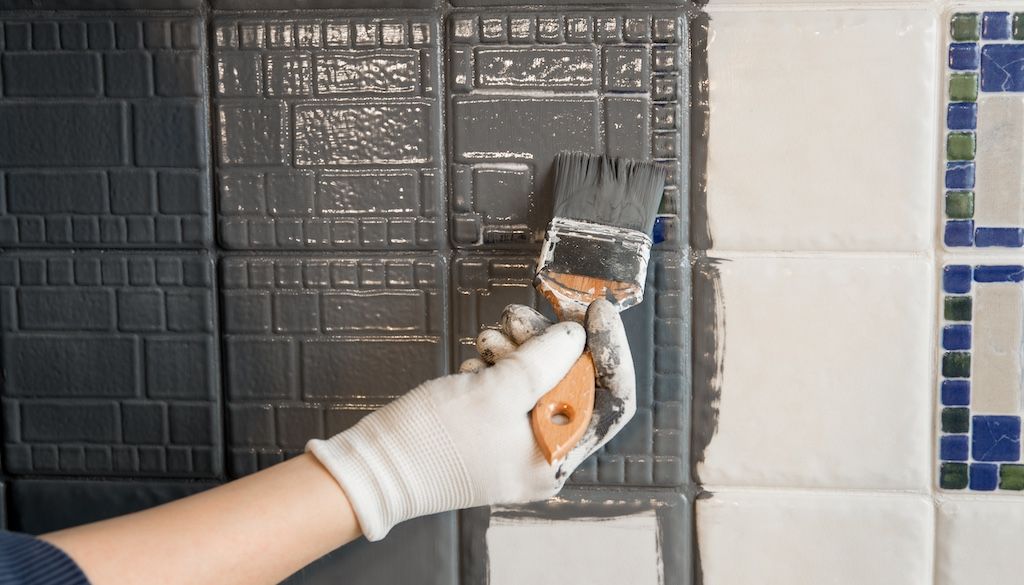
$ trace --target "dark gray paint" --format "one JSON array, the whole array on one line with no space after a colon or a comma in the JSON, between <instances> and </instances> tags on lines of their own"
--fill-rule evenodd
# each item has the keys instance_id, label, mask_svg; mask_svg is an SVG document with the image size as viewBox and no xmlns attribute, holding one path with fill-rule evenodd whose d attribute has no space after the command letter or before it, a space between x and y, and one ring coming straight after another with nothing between
<instances>
[{"instance_id":1,"label":"dark gray paint","mask_svg":"<svg viewBox=\"0 0 1024 585\"><path fill-rule=\"evenodd\" d=\"M0 9L39 10L131 10L198 9L204 4L203 0L0 0Z\"/></svg>"},{"instance_id":2,"label":"dark gray paint","mask_svg":"<svg viewBox=\"0 0 1024 585\"><path fill-rule=\"evenodd\" d=\"M317 9L425 9L438 8L441 4L441 0L210 0L214 9L219 10L238 10L242 11L259 10L294 10Z\"/></svg>"},{"instance_id":3,"label":"dark gray paint","mask_svg":"<svg viewBox=\"0 0 1024 585\"><path fill-rule=\"evenodd\" d=\"M693 375L692 468L696 476L696 467L704 458L704 452L717 431L718 411L724 362L726 308L723 302L718 264L724 260L709 258L700 258L693 268L693 364L694 370ZM694 477L696 483L700 478Z\"/></svg>"},{"instance_id":4,"label":"dark gray paint","mask_svg":"<svg viewBox=\"0 0 1024 585\"><path fill-rule=\"evenodd\" d=\"M439 26L437 17L423 13L395 13L384 19L329 12L314 16L220 16L213 23L214 64L213 81L217 115L217 177L220 242L228 249L293 249L376 250L438 249L443 238L442 193Z\"/></svg>"},{"instance_id":5,"label":"dark gray paint","mask_svg":"<svg viewBox=\"0 0 1024 585\"><path fill-rule=\"evenodd\" d=\"M533 518L553 520L596 519L625 516L654 510L657 519L664 585L688 585L693 582L690 555L693 539L691 498L683 493L666 490L642 490L566 488L553 500L508 508L494 509L486 507L469 509L462 512L460 531L462 558L461 570L463 583L467 585L486 585L489 581L489 568L486 535L492 515L507 518Z\"/></svg>"},{"instance_id":6,"label":"dark gray paint","mask_svg":"<svg viewBox=\"0 0 1024 585\"><path fill-rule=\"evenodd\" d=\"M688 124L688 15L684 10L643 12L628 10L591 12L452 12L447 25L448 55L451 238L457 247L536 249L550 220L553 203L553 158L563 149L660 162L669 173L661 212L676 216L666 218L669 248L686 239L685 225L687 193L686 139ZM639 71L624 66L639 62Z\"/></svg>"},{"instance_id":7,"label":"dark gray paint","mask_svg":"<svg viewBox=\"0 0 1024 585\"><path fill-rule=\"evenodd\" d=\"M222 447L213 262L207 254L131 253L7 253L0 257L0 334L2 341L4 440L4 465L7 472L31 474L208 477L222 473Z\"/></svg>"},{"instance_id":8,"label":"dark gray paint","mask_svg":"<svg viewBox=\"0 0 1024 585\"><path fill-rule=\"evenodd\" d=\"M690 175L691 197L690 230L693 247L698 250L707 250L714 247L709 223L707 205L707 150L710 128L709 88L707 51L710 17L704 13L697 13L691 22L692 55L691 72L691 82L692 102L690 107L692 122L689 133L690 147Z\"/></svg>"},{"instance_id":9,"label":"dark gray paint","mask_svg":"<svg viewBox=\"0 0 1024 585\"><path fill-rule=\"evenodd\" d=\"M385 540L374 543L361 539L323 557L294 575L285 582L289 585L371 585L414 583L425 585L449 585L457 582L457 568L458 548L455 513L446 513L414 519L395 526Z\"/></svg>"},{"instance_id":10,"label":"dark gray paint","mask_svg":"<svg viewBox=\"0 0 1024 585\"><path fill-rule=\"evenodd\" d=\"M329 436L351 426L363 415L411 389L420 382L447 372L446 262L440 256L407 256L365 257L226 256L221 262L225 383L232 474L243 475L301 452L308 438Z\"/></svg>"},{"instance_id":11,"label":"dark gray paint","mask_svg":"<svg viewBox=\"0 0 1024 585\"><path fill-rule=\"evenodd\" d=\"M0 105L0 180L5 186L7 204L0 207L0 245L43 247L145 247L180 248L205 246L212 238L209 181L203 20L184 16L91 16L80 18L46 15L29 17L0 15L5 37L0 56L3 66Z\"/></svg>"},{"instance_id":12,"label":"dark gray paint","mask_svg":"<svg viewBox=\"0 0 1024 585\"><path fill-rule=\"evenodd\" d=\"M76 526L142 510L205 490L215 486L214 482L123 481L66 479L60 480L46 480L27 479L13 481L8 484L11 507L7 526L12 530L34 534L39 534Z\"/></svg>"}]
</instances>

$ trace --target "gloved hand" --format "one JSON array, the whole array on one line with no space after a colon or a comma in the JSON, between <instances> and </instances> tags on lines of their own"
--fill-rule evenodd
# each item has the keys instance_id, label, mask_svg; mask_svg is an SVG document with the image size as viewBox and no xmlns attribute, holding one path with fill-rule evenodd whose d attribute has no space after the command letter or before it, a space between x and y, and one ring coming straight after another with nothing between
<instances>
[{"instance_id":1,"label":"gloved hand","mask_svg":"<svg viewBox=\"0 0 1024 585\"><path fill-rule=\"evenodd\" d=\"M365 418L348 430L326 440L312 440L306 446L338 481L351 503L366 539L381 540L395 524L417 516L481 505L517 503L546 499L557 493L577 466L614 436L635 414L635 371L621 320L612 304L602 300L589 306L584 327L572 322L553 324L528 306L509 305L502 314L500 330L484 330L477 339L480 360L468 360L456 374L430 380ZM529 414L537 400L563 378L585 347L592 352L598 381L593 418L580 443L563 460L548 464L534 440Z\"/></svg>"}]
</instances>

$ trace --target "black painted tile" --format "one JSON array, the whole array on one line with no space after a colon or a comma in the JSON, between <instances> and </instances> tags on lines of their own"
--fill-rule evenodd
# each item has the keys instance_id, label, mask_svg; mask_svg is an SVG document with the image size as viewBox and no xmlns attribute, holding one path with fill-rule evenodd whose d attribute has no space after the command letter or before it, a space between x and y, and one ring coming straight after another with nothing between
<instances>
[{"instance_id":1,"label":"black painted tile","mask_svg":"<svg viewBox=\"0 0 1024 585\"><path fill-rule=\"evenodd\" d=\"M32 18L0 15L5 37L0 55L3 71L0 101L0 192L7 200L0 207L0 245L44 247L200 247L212 241L212 208L209 173L208 117L205 96L205 57L201 18L138 16L117 13L74 18L59 16ZM153 206L159 184L188 175L191 205L175 207Z\"/></svg>"},{"instance_id":2,"label":"black painted tile","mask_svg":"<svg viewBox=\"0 0 1024 585\"><path fill-rule=\"evenodd\" d=\"M453 585L458 582L456 521L454 512L414 519L400 524L393 528L385 540L373 543L360 539L316 561L284 582L290 585L398 585L413 583L420 585ZM401 559L401 562L387 562L387 559Z\"/></svg>"},{"instance_id":3,"label":"black painted tile","mask_svg":"<svg viewBox=\"0 0 1024 585\"><path fill-rule=\"evenodd\" d=\"M506 548L501 553L506 560L511 553L507 547L516 545L516 538L503 538L489 533L521 527L529 529L529 534L519 537L527 546L556 552L552 557L558 557L558 574L594 573L593 565L611 572L624 565L638 572L653 568L636 566L640 561L625 552L642 549L646 540L647 554L661 564L655 570L654 581L668 585L688 585L694 582L692 556L692 502L684 494L666 490L602 489L565 489L552 500L525 505L475 508L461 512L460 537L462 560L462 583L469 585L485 585L492 582L517 582L527 571L517 570L510 575L507 563L492 563L489 549L497 543ZM596 531L589 538L609 542L620 549L609 556L608 551L588 551L586 531ZM613 535L602 529L619 521L640 520L626 531ZM566 528L572 526L579 541L565 540ZM571 562L581 562L587 565L574 570ZM545 567L550 560L533 558ZM631 574L631 582L640 582L640 576Z\"/></svg>"},{"instance_id":4,"label":"black painted tile","mask_svg":"<svg viewBox=\"0 0 1024 585\"><path fill-rule=\"evenodd\" d=\"M9 529L32 534L40 534L139 511L214 487L214 482L129 481L79 480L74 479L52 480L26 480L9 482L11 506L8 523Z\"/></svg>"},{"instance_id":5,"label":"black painted tile","mask_svg":"<svg viewBox=\"0 0 1024 585\"><path fill-rule=\"evenodd\" d=\"M17 474L83 474L141 476L210 477L222 472L222 444L212 260L206 254L126 253L25 253L0 257L0 329L3 351L0 363L3 371L4 465L7 472Z\"/></svg>"},{"instance_id":6,"label":"black painted tile","mask_svg":"<svg viewBox=\"0 0 1024 585\"><path fill-rule=\"evenodd\" d=\"M443 237L441 146L443 138L440 110L438 21L434 16L394 13L383 19L359 18L327 13L316 19L221 17L215 20L213 34L218 147L217 167L219 239L229 249L293 249L374 250L437 249Z\"/></svg>"},{"instance_id":7,"label":"black painted tile","mask_svg":"<svg viewBox=\"0 0 1024 585\"><path fill-rule=\"evenodd\" d=\"M689 433L690 362L689 274L683 255L656 251L650 261L644 302L622 313L637 374L637 414L621 433L574 473L570 481L576 484L678 486L689 481L687 472ZM531 305L552 316L550 305L531 287L536 263L532 257L502 256L461 253L452 266L453 294L452 305L454 329L451 338L457 363L476 355L474 341L480 330L494 325L504 307L511 302Z\"/></svg>"},{"instance_id":8,"label":"black painted tile","mask_svg":"<svg viewBox=\"0 0 1024 585\"><path fill-rule=\"evenodd\" d=\"M646 12L620 11L610 12L457 12L450 14L447 29L449 132L451 148L450 182L451 239L457 247L537 248L549 221L553 202L553 157L560 151L571 150L658 161L670 172L662 207L665 242L662 247L679 249L685 240L687 155L685 142L688 104L687 19L683 10Z\"/></svg>"},{"instance_id":9,"label":"black painted tile","mask_svg":"<svg viewBox=\"0 0 1024 585\"><path fill-rule=\"evenodd\" d=\"M292 9L426 9L439 7L441 3L437 0L211 0L213 8L219 10L238 10L242 11L257 10Z\"/></svg>"},{"instance_id":10,"label":"black painted tile","mask_svg":"<svg viewBox=\"0 0 1024 585\"><path fill-rule=\"evenodd\" d=\"M221 261L221 283L231 472L239 476L301 452L307 439L331 435L350 427L358 418L420 384L447 372L446 262L439 256L394 256L387 257L354 257L228 256Z\"/></svg>"}]
</instances>

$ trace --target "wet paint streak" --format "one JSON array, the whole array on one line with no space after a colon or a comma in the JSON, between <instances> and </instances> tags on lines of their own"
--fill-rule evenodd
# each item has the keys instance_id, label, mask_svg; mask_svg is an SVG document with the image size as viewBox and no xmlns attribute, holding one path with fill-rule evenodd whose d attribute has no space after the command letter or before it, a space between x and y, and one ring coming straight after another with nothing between
<instances>
[{"instance_id":1,"label":"wet paint streak","mask_svg":"<svg viewBox=\"0 0 1024 585\"><path fill-rule=\"evenodd\" d=\"M694 373L693 388L693 415L691 463L694 469L703 461L705 451L717 431L723 367L725 358L725 330L726 308L723 300L718 266L723 260L708 258L700 258L694 267L693 290L693 313L694 317L693 344Z\"/></svg>"},{"instance_id":2,"label":"wet paint streak","mask_svg":"<svg viewBox=\"0 0 1024 585\"><path fill-rule=\"evenodd\" d=\"M704 250L712 248L713 242L707 208L707 167L710 124L708 53L710 16L702 12L695 15L691 21L691 91L692 99L690 111L690 219L691 240L694 248Z\"/></svg>"}]
</instances>

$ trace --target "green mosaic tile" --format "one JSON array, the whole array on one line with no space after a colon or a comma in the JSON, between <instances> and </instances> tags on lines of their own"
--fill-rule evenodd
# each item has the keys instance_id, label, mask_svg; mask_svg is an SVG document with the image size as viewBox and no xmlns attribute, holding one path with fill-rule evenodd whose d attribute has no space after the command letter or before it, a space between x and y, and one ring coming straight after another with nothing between
<instances>
[{"instance_id":1,"label":"green mosaic tile","mask_svg":"<svg viewBox=\"0 0 1024 585\"><path fill-rule=\"evenodd\" d=\"M968 465L964 463L943 463L940 467L940 474L939 483L941 488L946 489L965 489L968 484Z\"/></svg>"},{"instance_id":2,"label":"green mosaic tile","mask_svg":"<svg viewBox=\"0 0 1024 585\"><path fill-rule=\"evenodd\" d=\"M943 357L942 370L942 376L949 378L962 378L969 377L970 373L971 357L970 352L946 352Z\"/></svg>"},{"instance_id":3,"label":"green mosaic tile","mask_svg":"<svg viewBox=\"0 0 1024 585\"><path fill-rule=\"evenodd\" d=\"M946 296L944 300L944 318L948 321L970 321L972 317L972 298L969 296Z\"/></svg>"},{"instance_id":4,"label":"green mosaic tile","mask_svg":"<svg viewBox=\"0 0 1024 585\"><path fill-rule=\"evenodd\" d=\"M947 156L948 160L973 160L975 157L975 137L973 133L961 132L948 133L947 140Z\"/></svg>"},{"instance_id":5,"label":"green mosaic tile","mask_svg":"<svg viewBox=\"0 0 1024 585\"><path fill-rule=\"evenodd\" d=\"M967 101L972 102L977 100L978 92L978 79L977 74L971 73L965 74L955 74L951 75L949 83L949 95L951 101Z\"/></svg>"},{"instance_id":6,"label":"green mosaic tile","mask_svg":"<svg viewBox=\"0 0 1024 585\"><path fill-rule=\"evenodd\" d=\"M951 191L946 194L945 199L945 212L947 217L953 219L968 219L973 217L974 209L974 195L973 191Z\"/></svg>"},{"instance_id":7,"label":"green mosaic tile","mask_svg":"<svg viewBox=\"0 0 1024 585\"><path fill-rule=\"evenodd\" d=\"M999 488L1005 490L1013 490L1017 491L1024 490L1024 465L1014 464L1002 464L1000 468Z\"/></svg>"},{"instance_id":8,"label":"green mosaic tile","mask_svg":"<svg viewBox=\"0 0 1024 585\"><path fill-rule=\"evenodd\" d=\"M970 413L969 408L944 408L941 413L941 428L943 433L969 433Z\"/></svg>"},{"instance_id":9,"label":"green mosaic tile","mask_svg":"<svg viewBox=\"0 0 1024 585\"><path fill-rule=\"evenodd\" d=\"M1013 14L1013 38L1016 40L1024 40L1024 13L1018 13Z\"/></svg>"},{"instance_id":10,"label":"green mosaic tile","mask_svg":"<svg viewBox=\"0 0 1024 585\"><path fill-rule=\"evenodd\" d=\"M950 31L952 39L958 41L970 41L979 39L979 15L976 13L958 13L953 15L951 20Z\"/></svg>"}]
</instances>

